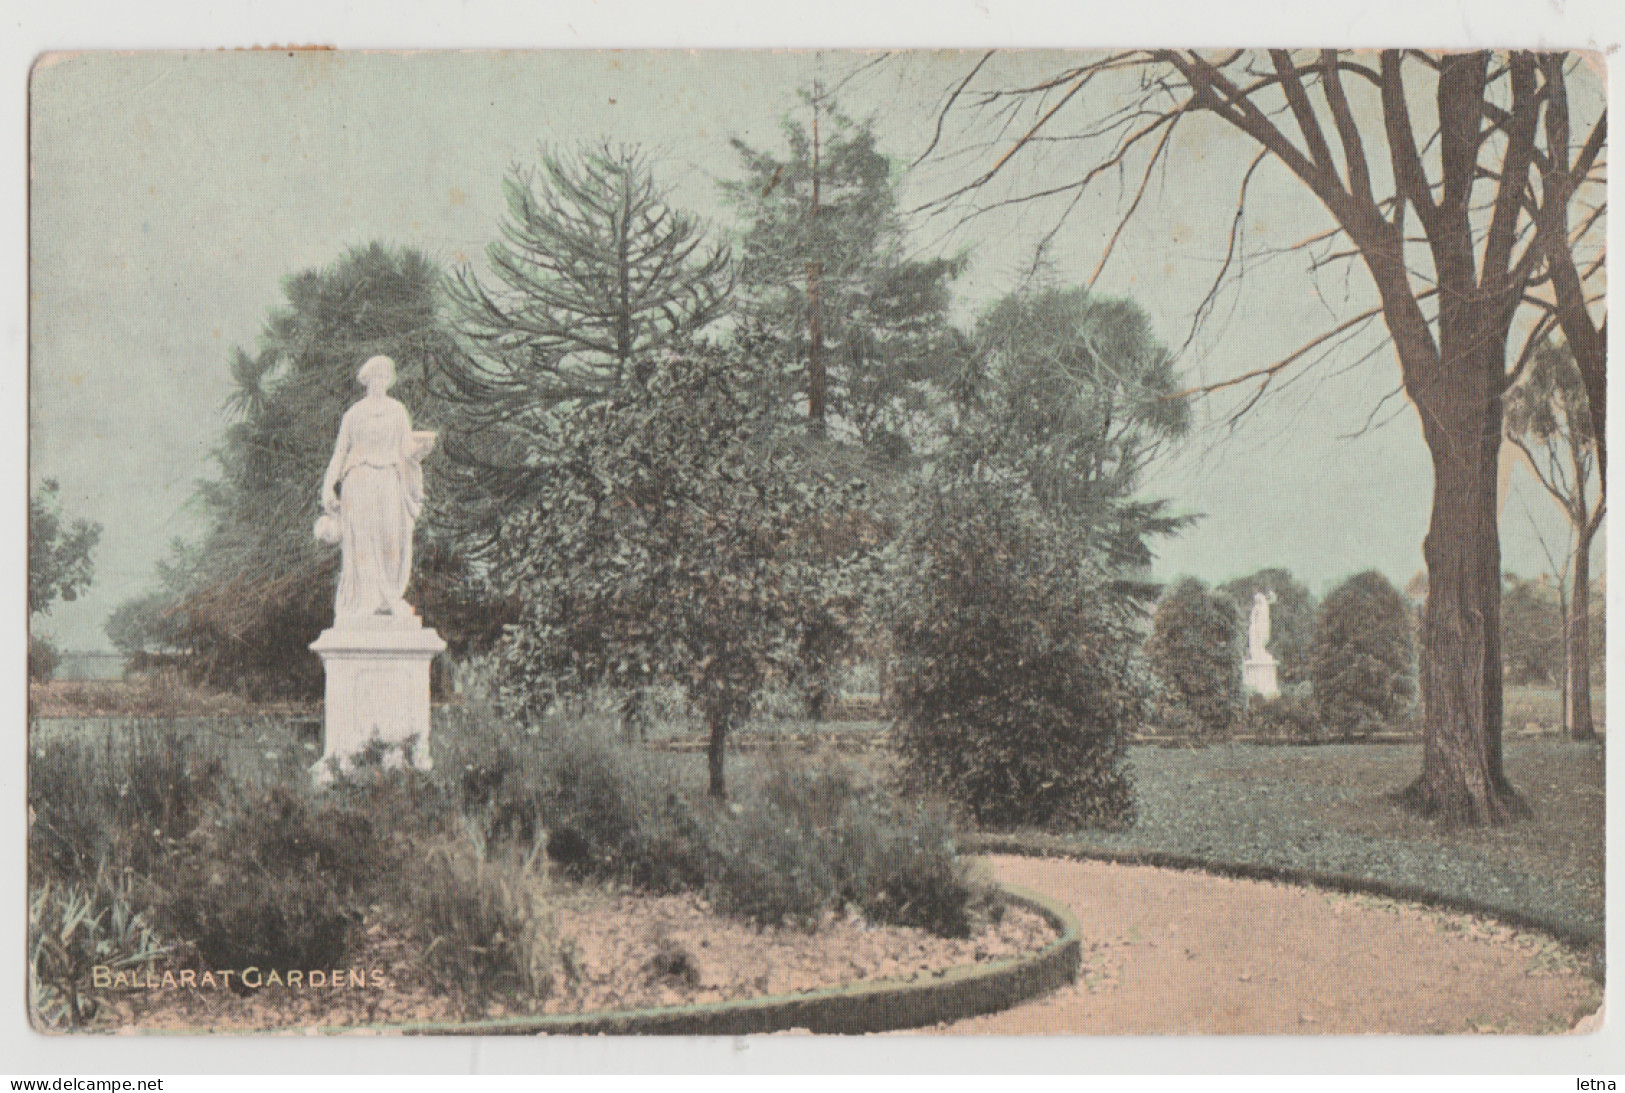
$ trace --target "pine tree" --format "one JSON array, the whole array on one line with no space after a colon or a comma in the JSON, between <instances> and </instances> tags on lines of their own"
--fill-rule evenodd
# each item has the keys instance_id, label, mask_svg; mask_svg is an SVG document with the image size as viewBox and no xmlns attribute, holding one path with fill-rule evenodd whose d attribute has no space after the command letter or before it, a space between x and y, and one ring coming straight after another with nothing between
<instances>
[{"instance_id":1,"label":"pine tree","mask_svg":"<svg viewBox=\"0 0 1625 1093\"><path fill-rule=\"evenodd\" d=\"M950 284L966 266L964 257L922 259L908 257L892 162L878 147L869 121L852 121L816 86L804 99L810 126L791 116L782 126L787 148L783 156L734 141L745 176L722 186L744 222L740 267L740 309L748 326L777 342L807 400L807 415L817 433L834 417L875 454L897 458L908 451L910 431L929 404L928 383L951 373L968 356L968 341L949 324Z\"/></svg>"}]
</instances>

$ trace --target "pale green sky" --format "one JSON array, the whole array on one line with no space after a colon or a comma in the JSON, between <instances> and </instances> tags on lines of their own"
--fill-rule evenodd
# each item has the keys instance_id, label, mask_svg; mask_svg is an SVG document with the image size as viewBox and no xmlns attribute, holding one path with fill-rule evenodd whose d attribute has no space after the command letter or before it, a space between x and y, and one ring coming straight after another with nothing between
<instances>
[{"instance_id":1,"label":"pale green sky","mask_svg":"<svg viewBox=\"0 0 1625 1093\"><path fill-rule=\"evenodd\" d=\"M78 55L42 63L31 85L31 479L59 478L68 510L104 524L95 585L78 603L58 606L43 626L66 648L106 647L101 625L110 609L145 588L169 538L199 531L189 500L223 428L232 346L252 346L283 277L373 239L418 247L449 264L479 258L502 213L500 181L509 164L532 160L538 143L608 139L645 144L679 203L725 222L713 179L736 174L729 137L776 147L779 120L816 73L836 85L849 114L876 114L883 147L907 163L929 143L936 104L975 56L912 54L856 73L862 58L840 53L483 53L349 54L229 53ZM1414 414L1401 403L1390 425L1350 440L1399 377L1390 351L1353 366L1369 343L1328 362L1252 412L1236 433L1214 423L1231 403L1216 399L1198 415L1207 424L1147 489L1207 518L1162 549L1157 572L1220 580L1267 565L1286 565L1320 592L1332 581L1373 565L1401 583L1419 569L1432 478ZM1181 136L1171 170L1151 192L1096 289L1136 298L1175 347L1222 254L1236 181L1252 149L1210 121ZM1279 358L1370 299L1362 270L1315 293L1298 266L1280 265L1254 270L1183 360L1194 381L1221 379ZM970 248L973 267L959 287L963 315L1011 288L1056 209L987 216L951 233L949 217L918 222L913 239L922 250ZM1324 227L1324 214L1280 170L1267 166L1255 180L1250 239L1289 242ZM1095 267L1120 201L1114 184L1077 206L1050 253L1060 281L1084 280ZM1530 574L1546 567L1524 515L1526 505L1561 539L1553 507L1518 470L1502 524L1507 568ZM996 147L913 171L904 181L905 206L942 192L998 155ZM1006 73L1052 71L1055 55L1009 54L994 62ZM1067 165L1055 157L1013 171L1022 183L1056 177Z\"/></svg>"}]
</instances>

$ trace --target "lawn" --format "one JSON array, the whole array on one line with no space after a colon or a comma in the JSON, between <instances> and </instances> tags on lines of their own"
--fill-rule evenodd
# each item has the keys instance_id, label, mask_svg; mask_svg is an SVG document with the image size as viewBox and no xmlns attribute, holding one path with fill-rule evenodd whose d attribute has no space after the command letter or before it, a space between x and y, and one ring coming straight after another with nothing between
<instances>
[{"instance_id":1,"label":"lawn","mask_svg":"<svg viewBox=\"0 0 1625 1093\"><path fill-rule=\"evenodd\" d=\"M1130 748L1140 813L1135 827L1119 833L1081 832L1063 841L1073 846L1108 851L1152 851L1220 862L1264 865L1352 876L1412 886L1545 920L1600 940L1604 929L1605 814L1603 745L1538 739L1508 741L1504 752L1508 774L1532 808L1532 818L1504 827L1453 831L1409 813L1388 797L1420 772L1421 745L1327 745L1315 747L1214 746L1198 749Z\"/></svg>"}]
</instances>

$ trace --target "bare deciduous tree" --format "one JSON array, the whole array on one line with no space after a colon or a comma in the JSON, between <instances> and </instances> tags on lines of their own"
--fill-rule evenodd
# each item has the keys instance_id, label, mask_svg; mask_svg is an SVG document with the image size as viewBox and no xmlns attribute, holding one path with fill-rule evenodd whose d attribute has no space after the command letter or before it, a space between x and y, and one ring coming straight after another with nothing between
<instances>
[{"instance_id":1,"label":"bare deciduous tree","mask_svg":"<svg viewBox=\"0 0 1625 1093\"><path fill-rule=\"evenodd\" d=\"M1503 773L1497 478L1505 393L1549 334L1560 328L1574 351L1592 415L1600 477L1605 471L1605 317L1602 289L1606 113L1597 94L1594 116L1577 125L1570 87L1582 59L1569 54L1249 51L1209 52L1152 50L1099 55L1021 86L1000 85L984 60L948 94L931 147L955 144L944 118L995 124L1003 149L986 171L928 203L933 210L964 209L971 195L987 195L1015 159L1058 148L1068 156L1069 180L978 203L966 216L1013 203L1069 197L1071 211L1092 184L1123 173L1139 180L1095 270L1104 267L1159 171L1175 153L1173 133L1199 116L1217 119L1258 149L1241 181L1225 259L1193 322L1201 323L1223 285L1239 276L1237 257L1248 188L1259 166L1273 159L1311 193L1330 216L1330 227L1289 248L1312 256L1315 266L1350 260L1364 265L1379 303L1338 323L1282 360L1199 390L1254 384L1254 402L1280 374L1380 316L1400 363L1403 391L1419 414L1436 480L1425 550L1430 589L1422 629L1421 688L1425 708L1423 769L1409 796L1422 811L1472 823L1504 821L1524 807ZM1510 348L1521 323L1523 346Z\"/></svg>"}]
</instances>

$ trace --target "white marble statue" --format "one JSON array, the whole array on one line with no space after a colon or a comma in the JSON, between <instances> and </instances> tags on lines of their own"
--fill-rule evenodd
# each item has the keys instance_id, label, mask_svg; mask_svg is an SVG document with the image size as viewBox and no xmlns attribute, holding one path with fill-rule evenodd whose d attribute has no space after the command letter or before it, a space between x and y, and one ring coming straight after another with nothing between
<instances>
[{"instance_id":1,"label":"white marble statue","mask_svg":"<svg viewBox=\"0 0 1625 1093\"><path fill-rule=\"evenodd\" d=\"M401 622L416 617L403 597L411 573L413 527L424 501L421 461L434 445L435 433L412 431L406 407L386 393L395 380L395 364L386 356L374 356L362 365L357 377L368 393L344 414L333 454L322 485L321 501L325 517L317 523L317 536L341 544L342 564L336 602L335 626L362 624L382 615Z\"/></svg>"},{"instance_id":2,"label":"white marble statue","mask_svg":"<svg viewBox=\"0 0 1625 1093\"><path fill-rule=\"evenodd\" d=\"M434 445L435 433L412 431L406 409L386 392L396 378L394 364L379 355L364 363L357 377L368 393L345 413L321 490L323 514L314 527L317 538L343 548L334 624L310 646L323 660L326 682L324 705L324 750L311 770L318 784L327 784L336 769L350 771L356 756L377 743L385 745L385 765L409 762L422 769L431 768L430 663L447 646L432 627L425 627L403 597L411 573L413 528L423 502L421 461Z\"/></svg>"},{"instance_id":3,"label":"white marble statue","mask_svg":"<svg viewBox=\"0 0 1625 1093\"><path fill-rule=\"evenodd\" d=\"M1248 652L1243 664L1245 688L1267 697L1278 695L1277 662L1267 649L1270 636L1270 609L1268 596L1260 590L1255 595L1249 621L1248 640Z\"/></svg>"},{"instance_id":4,"label":"white marble statue","mask_svg":"<svg viewBox=\"0 0 1625 1093\"><path fill-rule=\"evenodd\" d=\"M1260 661L1271 659L1266 649L1270 636L1270 617L1269 600L1265 593L1256 591L1250 616L1249 631L1249 647L1248 658Z\"/></svg>"}]
</instances>

